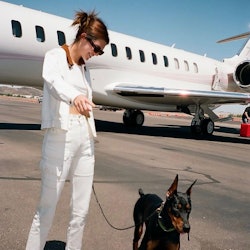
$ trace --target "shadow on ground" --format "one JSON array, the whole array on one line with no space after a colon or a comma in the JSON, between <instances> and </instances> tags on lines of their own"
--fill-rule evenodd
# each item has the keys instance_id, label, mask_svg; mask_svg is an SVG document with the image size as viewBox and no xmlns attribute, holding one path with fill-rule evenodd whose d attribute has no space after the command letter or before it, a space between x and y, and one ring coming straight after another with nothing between
<instances>
[{"instance_id":1,"label":"shadow on ground","mask_svg":"<svg viewBox=\"0 0 250 250\"><path fill-rule=\"evenodd\" d=\"M28 124L12 123L0 123L0 129L7 130L40 130L41 128L41 124Z\"/></svg>"},{"instance_id":2,"label":"shadow on ground","mask_svg":"<svg viewBox=\"0 0 250 250\"><path fill-rule=\"evenodd\" d=\"M221 133L238 135L237 137L233 137L224 135L219 135L214 133L212 136L196 136L191 134L190 130L190 126L169 125L165 124L159 124L155 127L149 126L144 126L135 128L127 127L122 123L113 122L104 120L106 121L96 119L95 121L98 132L109 132L116 133L133 134L164 137L192 139L201 140L213 141L230 142L236 143L249 144L249 140L245 138L240 137L240 130L236 128L231 128L220 126L215 126L215 132L221 132ZM41 130L41 124L31 124L9 123L0 123L0 130Z\"/></svg>"},{"instance_id":3,"label":"shadow on ground","mask_svg":"<svg viewBox=\"0 0 250 250\"><path fill-rule=\"evenodd\" d=\"M65 250L66 244L65 242L53 240L54 241L47 241L45 246L44 250Z\"/></svg>"},{"instance_id":4,"label":"shadow on ground","mask_svg":"<svg viewBox=\"0 0 250 250\"><path fill-rule=\"evenodd\" d=\"M145 126L134 128L124 126L124 124L120 123L100 120L96 120L96 127L98 132L109 132L113 133L134 134L151 136L171 138L176 138L193 139L198 140L215 141L235 143L249 144L249 140L245 138L240 137L239 129L220 126L215 126L215 132L219 132L227 134L231 134L238 135L237 137L227 136L228 135L218 134L214 133L211 137L211 135L206 136L204 135L198 136L192 135L190 130L190 126L169 125L165 124L159 124L155 127L149 126Z\"/></svg>"}]
</instances>

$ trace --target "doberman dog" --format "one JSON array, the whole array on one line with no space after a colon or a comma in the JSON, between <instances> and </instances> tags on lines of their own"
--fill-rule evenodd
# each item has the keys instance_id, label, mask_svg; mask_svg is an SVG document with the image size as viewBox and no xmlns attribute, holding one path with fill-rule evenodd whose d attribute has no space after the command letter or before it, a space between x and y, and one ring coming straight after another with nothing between
<instances>
[{"instance_id":1,"label":"doberman dog","mask_svg":"<svg viewBox=\"0 0 250 250\"><path fill-rule=\"evenodd\" d=\"M164 202L160 197L155 194L144 194L141 188L139 191L140 197L136 203L134 209L134 220L135 226L133 244L133 250L180 250L180 234L190 232L189 216L191 211L191 190L196 181L196 179L185 193L177 192L178 180L178 176L177 174L166 194L166 201ZM139 241L143 232L143 225L145 222L146 228L140 247L138 248Z\"/></svg>"}]
</instances>

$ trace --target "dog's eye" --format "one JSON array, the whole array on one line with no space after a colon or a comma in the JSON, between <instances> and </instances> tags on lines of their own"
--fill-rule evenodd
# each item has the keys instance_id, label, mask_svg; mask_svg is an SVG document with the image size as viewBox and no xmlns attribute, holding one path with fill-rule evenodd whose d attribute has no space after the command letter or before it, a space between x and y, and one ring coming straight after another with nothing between
<instances>
[{"instance_id":1,"label":"dog's eye","mask_svg":"<svg viewBox=\"0 0 250 250\"><path fill-rule=\"evenodd\" d=\"M172 214L176 217L180 217L180 214L178 208L173 208L172 210Z\"/></svg>"},{"instance_id":2,"label":"dog's eye","mask_svg":"<svg viewBox=\"0 0 250 250\"><path fill-rule=\"evenodd\" d=\"M191 209L191 207L188 203L186 206L186 210L188 213Z\"/></svg>"}]
</instances>

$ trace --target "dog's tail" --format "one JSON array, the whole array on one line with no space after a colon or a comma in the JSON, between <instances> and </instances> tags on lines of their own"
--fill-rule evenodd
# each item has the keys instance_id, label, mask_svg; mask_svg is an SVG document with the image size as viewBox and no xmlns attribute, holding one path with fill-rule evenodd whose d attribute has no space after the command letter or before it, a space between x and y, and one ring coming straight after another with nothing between
<instances>
[{"instance_id":1,"label":"dog's tail","mask_svg":"<svg viewBox=\"0 0 250 250\"><path fill-rule=\"evenodd\" d=\"M144 196L144 193L142 189L141 188L138 190L140 197Z\"/></svg>"}]
</instances>

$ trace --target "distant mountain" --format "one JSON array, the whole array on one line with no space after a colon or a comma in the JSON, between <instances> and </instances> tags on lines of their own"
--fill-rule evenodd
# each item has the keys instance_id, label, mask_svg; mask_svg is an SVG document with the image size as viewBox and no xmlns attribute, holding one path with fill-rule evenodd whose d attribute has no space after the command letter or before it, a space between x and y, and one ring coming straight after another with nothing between
<instances>
[{"instance_id":1,"label":"distant mountain","mask_svg":"<svg viewBox=\"0 0 250 250\"><path fill-rule=\"evenodd\" d=\"M16 86L6 85L0 85L0 95L20 95L37 96L41 96L43 93L43 91L35 88L29 87Z\"/></svg>"}]
</instances>

